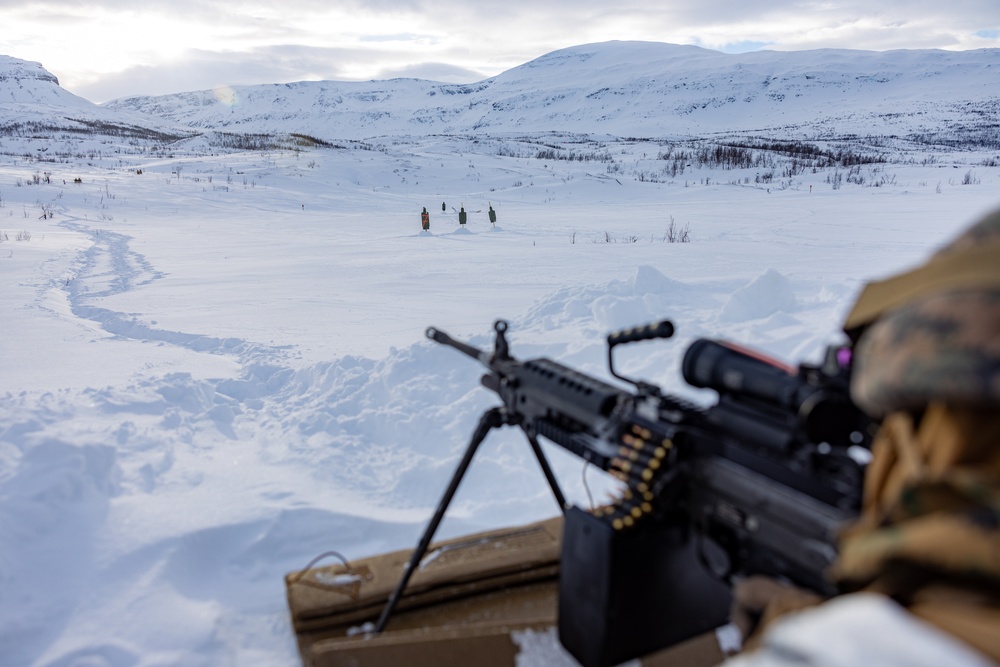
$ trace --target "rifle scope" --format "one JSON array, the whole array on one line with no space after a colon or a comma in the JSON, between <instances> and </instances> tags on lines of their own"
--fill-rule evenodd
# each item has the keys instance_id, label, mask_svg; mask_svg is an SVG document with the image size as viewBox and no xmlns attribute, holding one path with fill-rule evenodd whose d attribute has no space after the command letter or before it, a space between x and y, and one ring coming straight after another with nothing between
<instances>
[{"instance_id":1,"label":"rifle scope","mask_svg":"<svg viewBox=\"0 0 1000 667\"><path fill-rule=\"evenodd\" d=\"M721 394L738 393L751 396L781 407L791 407L801 381L789 369L774 362L731 346L707 339L698 339L687 349L682 366L683 378L694 387L714 389Z\"/></svg>"},{"instance_id":2,"label":"rifle scope","mask_svg":"<svg viewBox=\"0 0 1000 667\"><path fill-rule=\"evenodd\" d=\"M860 413L844 391L832 388L832 377L818 380L815 374L798 373L776 361L742 350L737 347L706 339L698 339L687 349L682 365L683 378L694 387L714 389L723 396L755 399L796 417L801 427L814 443L827 442L832 445L847 446L860 443L863 437L860 433L862 422Z\"/></svg>"}]
</instances>

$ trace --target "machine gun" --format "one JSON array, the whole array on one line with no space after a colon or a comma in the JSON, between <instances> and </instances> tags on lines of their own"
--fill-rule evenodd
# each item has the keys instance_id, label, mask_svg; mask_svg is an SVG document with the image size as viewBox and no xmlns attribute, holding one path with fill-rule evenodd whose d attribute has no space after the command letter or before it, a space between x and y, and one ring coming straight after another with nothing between
<instances>
[{"instance_id":1,"label":"machine gun","mask_svg":"<svg viewBox=\"0 0 1000 667\"><path fill-rule=\"evenodd\" d=\"M754 574L773 576L826 595L836 593L823 574L836 557L836 532L859 513L863 474L873 426L849 398L850 349L831 347L821 365L801 364L797 370L733 345L707 339L696 340L685 353L681 374L690 385L718 391L718 402L706 409L665 393L653 384L624 377L614 370L613 349L622 344L673 336L674 326L668 321L608 335L608 367L613 376L636 387L630 392L545 358L520 361L509 354L506 321L496 321L494 350L486 352L430 327L426 336L476 359L488 369L481 383L498 395L503 404L484 413L464 455L400 581L378 620L375 632L382 632L410 577L419 564L480 443L492 428L510 424L523 430L564 516L558 619L560 642L586 667L605 667L669 646L727 623L733 579ZM540 435L623 481L625 488L613 503L592 509L569 506L538 442Z\"/></svg>"}]
</instances>

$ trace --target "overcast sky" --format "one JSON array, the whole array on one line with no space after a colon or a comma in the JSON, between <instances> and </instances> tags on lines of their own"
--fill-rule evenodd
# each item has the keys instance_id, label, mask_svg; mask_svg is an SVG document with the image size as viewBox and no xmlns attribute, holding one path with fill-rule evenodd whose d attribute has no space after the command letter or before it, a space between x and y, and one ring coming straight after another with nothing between
<instances>
[{"instance_id":1,"label":"overcast sky","mask_svg":"<svg viewBox=\"0 0 1000 667\"><path fill-rule=\"evenodd\" d=\"M317 80L365 80L408 76L462 84L478 81L559 48L609 40L644 40L696 45L729 52L823 48L892 49L967 49L1000 47L1000 0L624 0L617 2L590 0L506 0L494 3L477 0L96 0L0 0L0 54L39 62L70 91L97 103L132 95L155 95L232 85Z\"/></svg>"}]
</instances>

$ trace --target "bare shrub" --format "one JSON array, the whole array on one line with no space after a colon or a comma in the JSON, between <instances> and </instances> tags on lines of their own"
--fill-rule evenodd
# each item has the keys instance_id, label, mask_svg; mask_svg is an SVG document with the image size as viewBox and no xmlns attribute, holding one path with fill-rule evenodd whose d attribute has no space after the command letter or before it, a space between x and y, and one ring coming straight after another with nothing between
<instances>
[{"instance_id":1,"label":"bare shrub","mask_svg":"<svg viewBox=\"0 0 1000 667\"><path fill-rule=\"evenodd\" d=\"M682 228L677 224L673 216L670 216L670 222L663 237L663 242L674 243L686 243L690 242L690 229L688 224Z\"/></svg>"}]
</instances>

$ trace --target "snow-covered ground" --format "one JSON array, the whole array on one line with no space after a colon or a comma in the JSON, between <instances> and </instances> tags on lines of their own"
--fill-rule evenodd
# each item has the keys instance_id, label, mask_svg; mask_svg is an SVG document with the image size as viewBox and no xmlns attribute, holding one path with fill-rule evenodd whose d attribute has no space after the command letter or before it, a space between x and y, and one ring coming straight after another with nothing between
<instances>
[{"instance_id":1,"label":"snow-covered ground","mask_svg":"<svg viewBox=\"0 0 1000 667\"><path fill-rule=\"evenodd\" d=\"M981 166L990 153L909 155L903 162L860 168L864 183L834 181L833 168L757 183L759 170L692 169L668 178L654 143L611 141L572 148L611 160L538 159L538 146L514 139L404 138L338 148L211 155L208 150L157 157L80 155L56 163L0 156L0 663L14 667L287 666L299 661L285 606L283 575L333 548L352 558L414 545L482 411L493 404L474 361L423 338L430 324L485 348L495 318L510 319L512 351L518 357L548 356L606 379L604 336L617 328L670 317L679 332L673 340L637 345L618 354L622 370L698 400L711 399L684 386L677 368L684 350L695 337L723 337L751 345L789 361L814 360L831 340L863 282L907 267L1000 202L1000 167ZM444 536L545 518L558 510L520 434L508 430L489 437L439 532ZM586 502L579 461L550 447L552 462L573 501ZM689 244L665 241L670 223L691 233ZM590 470L591 491L605 494L613 483ZM431 231L420 232L420 208L431 213ZM468 228L458 228L456 210L469 211ZM499 215L495 228L486 217L491 204Z\"/></svg>"}]
</instances>

